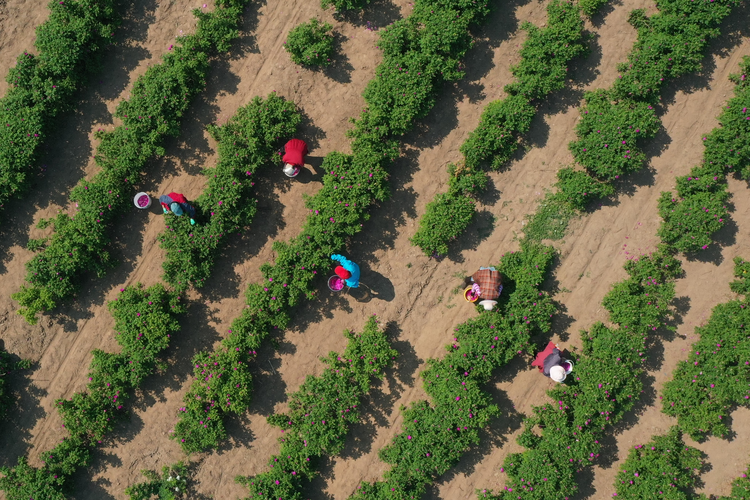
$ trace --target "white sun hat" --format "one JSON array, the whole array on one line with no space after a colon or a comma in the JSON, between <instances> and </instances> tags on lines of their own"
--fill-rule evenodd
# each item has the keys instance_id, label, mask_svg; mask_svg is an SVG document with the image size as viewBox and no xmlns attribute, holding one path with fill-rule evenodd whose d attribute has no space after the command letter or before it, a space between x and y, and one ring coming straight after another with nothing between
<instances>
[{"instance_id":1,"label":"white sun hat","mask_svg":"<svg viewBox=\"0 0 750 500\"><path fill-rule=\"evenodd\" d=\"M497 303L497 301L493 300L483 300L478 303L483 306L485 310L490 311L492 310Z\"/></svg>"},{"instance_id":2,"label":"white sun hat","mask_svg":"<svg viewBox=\"0 0 750 500\"><path fill-rule=\"evenodd\" d=\"M566 377L566 373L565 369L561 366L557 365L550 369L550 378L556 382L560 383L564 381Z\"/></svg>"}]
</instances>

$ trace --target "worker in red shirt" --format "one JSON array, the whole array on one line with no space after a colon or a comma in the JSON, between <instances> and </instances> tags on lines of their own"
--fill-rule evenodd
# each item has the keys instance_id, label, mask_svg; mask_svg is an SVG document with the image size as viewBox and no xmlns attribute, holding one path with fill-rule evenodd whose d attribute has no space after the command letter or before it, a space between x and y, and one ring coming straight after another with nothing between
<instances>
[{"instance_id":1,"label":"worker in red shirt","mask_svg":"<svg viewBox=\"0 0 750 500\"><path fill-rule=\"evenodd\" d=\"M299 139L292 139L285 144L284 149L285 153L282 158L283 166L283 172L289 177L296 177L300 171L305 162L305 158L308 153L307 143Z\"/></svg>"},{"instance_id":2,"label":"worker in red shirt","mask_svg":"<svg viewBox=\"0 0 750 500\"><path fill-rule=\"evenodd\" d=\"M187 213L190 219L191 226L195 224L195 220L196 213L195 208L191 205L183 194L172 192L168 194L160 196L160 203L162 206L164 214L167 214L171 212L178 217L183 215L183 213Z\"/></svg>"}]
</instances>

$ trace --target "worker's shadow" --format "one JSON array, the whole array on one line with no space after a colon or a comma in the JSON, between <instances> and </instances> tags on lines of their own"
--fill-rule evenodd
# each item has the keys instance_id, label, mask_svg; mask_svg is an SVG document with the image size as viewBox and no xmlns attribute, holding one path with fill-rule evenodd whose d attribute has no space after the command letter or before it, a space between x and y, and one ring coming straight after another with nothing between
<instances>
[{"instance_id":1,"label":"worker's shadow","mask_svg":"<svg viewBox=\"0 0 750 500\"><path fill-rule=\"evenodd\" d=\"M326 172L321 167L323 161L323 157L307 156L305 160L306 164L305 165L295 179L302 184L306 184L312 182L323 182L323 178Z\"/></svg>"},{"instance_id":2,"label":"worker's shadow","mask_svg":"<svg viewBox=\"0 0 750 500\"><path fill-rule=\"evenodd\" d=\"M389 302L395 298L395 290L390 280L381 274L371 270L367 270L362 273L359 288L349 288L347 294L358 302L363 303L369 302L373 299L377 299Z\"/></svg>"}]
</instances>

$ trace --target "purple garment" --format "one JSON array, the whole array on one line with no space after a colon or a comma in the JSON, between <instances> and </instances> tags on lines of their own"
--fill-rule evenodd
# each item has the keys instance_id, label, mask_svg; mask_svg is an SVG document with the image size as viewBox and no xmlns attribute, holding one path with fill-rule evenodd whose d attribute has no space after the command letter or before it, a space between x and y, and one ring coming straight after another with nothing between
<instances>
[{"instance_id":1,"label":"purple garment","mask_svg":"<svg viewBox=\"0 0 750 500\"><path fill-rule=\"evenodd\" d=\"M561 365L562 363L561 353L559 349L556 348L552 350L552 353L545 358L543 364L543 374L548 377L550 376L550 369L555 366Z\"/></svg>"}]
</instances>

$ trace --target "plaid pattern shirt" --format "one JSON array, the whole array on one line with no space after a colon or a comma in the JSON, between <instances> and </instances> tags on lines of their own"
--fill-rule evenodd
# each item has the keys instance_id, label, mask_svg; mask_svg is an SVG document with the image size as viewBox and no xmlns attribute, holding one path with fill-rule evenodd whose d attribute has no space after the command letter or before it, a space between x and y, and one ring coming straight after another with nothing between
<instances>
[{"instance_id":1,"label":"plaid pattern shirt","mask_svg":"<svg viewBox=\"0 0 750 500\"><path fill-rule=\"evenodd\" d=\"M485 300L493 300L498 298L500 294L499 289L501 285L501 277L499 272L487 269L477 271L471 278L479 285L481 292L480 299Z\"/></svg>"}]
</instances>

